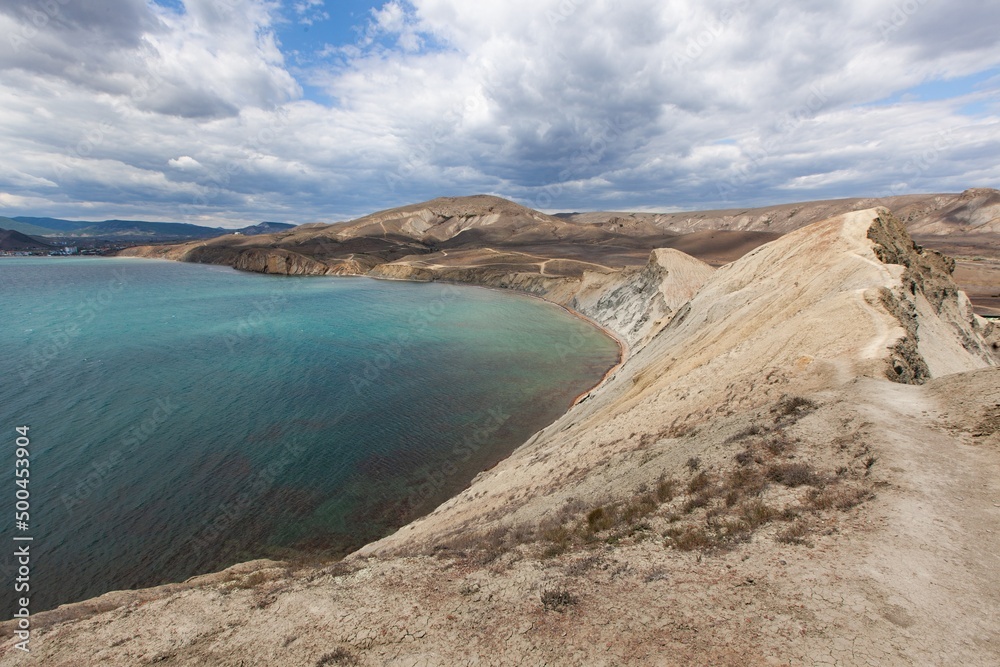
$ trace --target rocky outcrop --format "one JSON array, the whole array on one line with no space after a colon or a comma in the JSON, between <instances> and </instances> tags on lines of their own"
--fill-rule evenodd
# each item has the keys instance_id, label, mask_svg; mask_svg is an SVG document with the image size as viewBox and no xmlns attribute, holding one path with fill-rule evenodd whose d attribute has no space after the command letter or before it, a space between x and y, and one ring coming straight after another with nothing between
<instances>
[{"instance_id":1,"label":"rocky outcrop","mask_svg":"<svg viewBox=\"0 0 1000 667\"><path fill-rule=\"evenodd\" d=\"M589 470L634 448L637 433L655 441L704 428L707 423L778 401L789 392L807 393L839 386L862 377L918 382L956 368L983 368L997 365L997 360L981 351L991 348L976 320L952 319L949 313L962 311L961 299L937 258L922 253L884 209L871 209L838 216L790 233L709 274L688 259L659 255L665 272L651 265L639 273L609 282L592 304L602 302L643 311L641 303L652 304L649 313L666 312L655 292L670 292L671 264L687 268L689 278L679 283L689 289L706 278L691 300L680 307L602 386L494 469L480 475L469 489L404 531L362 550L368 554L447 534L466 525L488 526L488 517L502 517L505 522L540 521L570 499L598 495L607 478L567 479L566 470ZM897 303L915 304L911 323L902 320ZM630 332L641 317L618 320ZM614 473L616 479L630 475L623 467ZM923 282L910 278L914 272L925 272ZM657 274L664 277L657 289L651 288ZM966 338L974 343L969 350L960 342ZM925 289L939 306L931 308ZM906 292L914 299L899 301ZM903 373L894 370L904 360ZM563 480L555 489L552 479Z\"/></svg>"},{"instance_id":2,"label":"rocky outcrop","mask_svg":"<svg viewBox=\"0 0 1000 667\"><path fill-rule=\"evenodd\" d=\"M247 249L238 253L232 262L232 266L238 270L268 274L305 276L306 275L326 275L329 271L329 267L325 264L314 260L297 253L279 249Z\"/></svg>"},{"instance_id":3,"label":"rocky outcrop","mask_svg":"<svg viewBox=\"0 0 1000 667\"><path fill-rule=\"evenodd\" d=\"M389 279L428 281L445 281L501 289L509 289L540 297L568 308L589 318L614 334L631 347L640 346L666 323L677 310L690 300L713 271L712 267L679 251L671 249L658 249L651 253L648 264L641 269L585 271L581 277L567 276L545 276L538 273L508 271L489 266L477 267L427 267L404 262L382 264L367 272L368 276Z\"/></svg>"},{"instance_id":4,"label":"rocky outcrop","mask_svg":"<svg viewBox=\"0 0 1000 667\"><path fill-rule=\"evenodd\" d=\"M92 654L100 664L459 664L474 656L499 656L513 664L770 664L780 659L805 664L924 664L941 655L960 655L962 664L995 664L1000 651L980 639L996 601L994 475L997 430L996 329L973 316L951 280L949 260L915 246L902 225L883 208L842 214L788 234L715 271L676 251L655 251L644 269L551 276L485 267L421 266L411 262L381 264L371 274L385 278L457 281L526 291L572 306L615 329L634 346L631 354L603 385L434 512L335 565L297 571L270 562L142 595L120 594L31 617L44 664L79 664ZM703 555L680 546L677 524L696 522L727 534L759 520L784 523ZM646 518L597 535L577 554L559 552L572 525L587 526L607 516L618 501ZM248 260L248 266L289 270L295 259L281 254ZM852 519L849 510L878 488L880 510ZM725 484L735 496L699 497L703 485ZM0 665L21 664L8 640ZM915 385L956 370L985 369ZM809 543L791 528L814 526ZM539 545L519 538L537 528ZM688 502L661 500L677 492ZM851 487L867 495L839 496Z\"/></svg>"},{"instance_id":5,"label":"rocky outcrop","mask_svg":"<svg viewBox=\"0 0 1000 667\"><path fill-rule=\"evenodd\" d=\"M664 327L673 315L693 297L713 272L712 267L679 251L671 249L653 250L646 268L636 271L628 271L609 281L607 274L586 273L580 288L567 305L617 333L634 349L641 347Z\"/></svg>"},{"instance_id":6,"label":"rocky outcrop","mask_svg":"<svg viewBox=\"0 0 1000 667\"><path fill-rule=\"evenodd\" d=\"M903 224L886 209L880 209L866 236L873 242L873 251L878 259L884 263L904 267L898 283L893 288L885 287L880 294L880 302L885 309L894 315L905 333L894 346L887 362L887 377L895 381L920 384L931 377L969 370L996 363L997 359L988 331L992 325L973 313L971 304L952 279L955 261L935 251L922 248L913 243Z\"/></svg>"}]
</instances>

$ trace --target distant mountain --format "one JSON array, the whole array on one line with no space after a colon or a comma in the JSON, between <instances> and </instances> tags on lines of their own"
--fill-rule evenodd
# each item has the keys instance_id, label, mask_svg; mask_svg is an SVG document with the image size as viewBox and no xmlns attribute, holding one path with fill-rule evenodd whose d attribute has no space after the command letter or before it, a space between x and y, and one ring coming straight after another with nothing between
<instances>
[{"instance_id":1,"label":"distant mountain","mask_svg":"<svg viewBox=\"0 0 1000 667\"><path fill-rule=\"evenodd\" d=\"M67 238L96 238L112 240L153 242L158 241L175 241L212 238L238 232L247 236L279 232L294 228L290 223L265 222L239 229L229 229L174 222L153 222L128 220L74 221L45 217L18 216L14 218L0 218L0 227L36 236Z\"/></svg>"},{"instance_id":2,"label":"distant mountain","mask_svg":"<svg viewBox=\"0 0 1000 667\"><path fill-rule=\"evenodd\" d=\"M15 230L0 229L0 251L13 251L46 250L53 247Z\"/></svg>"},{"instance_id":3,"label":"distant mountain","mask_svg":"<svg viewBox=\"0 0 1000 667\"><path fill-rule=\"evenodd\" d=\"M271 222L265 221L256 225L250 226L235 230L228 230L228 233L238 232L246 236L250 236L262 234L275 233L292 229L296 226L287 223Z\"/></svg>"},{"instance_id":4,"label":"distant mountain","mask_svg":"<svg viewBox=\"0 0 1000 667\"><path fill-rule=\"evenodd\" d=\"M51 229L15 218L0 217L0 228L7 230L17 231L23 234L37 236L43 236L52 233Z\"/></svg>"},{"instance_id":5,"label":"distant mountain","mask_svg":"<svg viewBox=\"0 0 1000 667\"><path fill-rule=\"evenodd\" d=\"M95 224L90 222L72 221L47 217L40 217L18 216L12 219L18 222L49 230L49 234L53 231L68 232Z\"/></svg>"},{"instance_id":6,"label":"distant mountain","mask_svg":"<svg viewBox=\"0 0 1000 667\"><path fill-rule=\"evenodd\" d=\"M65 233L60 235L74 237L92 237L111 238L125 240L140 240L148 238L167 239L188 239L211 238L229 232L218 228L211 228L185 223L163 222L152 222L125 220L108 220Z\"/></svg>"}]
</instances>

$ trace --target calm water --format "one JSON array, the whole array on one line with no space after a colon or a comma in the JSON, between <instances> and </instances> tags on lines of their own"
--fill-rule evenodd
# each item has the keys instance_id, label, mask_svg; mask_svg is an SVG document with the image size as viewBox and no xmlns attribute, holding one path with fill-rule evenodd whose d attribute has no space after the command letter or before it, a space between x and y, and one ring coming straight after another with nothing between
<instances>
[{"instance_id":1,"label":"calm water","mask_svg":"<svg viewBox=\"0 0 1000 667\"><path fill-rule=\"evenodd\" d=\"M250 558L312 552L335 555L382 535L442 501L562 412L616 360L617 346L589 325L546 303L510 294L479 289L346 278L283 278L240 273L226 268L140 259L0 259L0 426L7 470L0 493L4 545L13 544L15 425L30 425L31 527L25 534L33 536L32 613L111 590L176 581ZM11 582L13 561L8 555L0 564L4 580ZM4 587L4 617L11 615L13 591Z\"/></svg>"}]
</instances>

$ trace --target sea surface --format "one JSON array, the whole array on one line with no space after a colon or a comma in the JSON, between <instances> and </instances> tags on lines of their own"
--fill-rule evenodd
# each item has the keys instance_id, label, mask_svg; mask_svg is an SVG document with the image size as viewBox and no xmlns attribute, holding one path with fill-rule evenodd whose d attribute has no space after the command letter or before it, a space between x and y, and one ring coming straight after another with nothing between
<instances>
[{"instance_id":1,"label":"sea surface","mask_svg":"<svg viewBox=\"0 0 1000 667\"><path fill-rule=\"evenodd\" d=\"M30 596L32 613L109 591L172 582L257 557L333 557L382 536L440 503L568 408L575 396L594 385L617 358L617 345L589 324L537 299L485 289L352 278L292 278L240 273L229 268L137 259L59 258L0 259L0 444L4 449L1 493L5 618L14 612L12 536L31 536ZM15 427L30 426L30 521L26 531L15 526Z\"/></svg>"}]
</instances>

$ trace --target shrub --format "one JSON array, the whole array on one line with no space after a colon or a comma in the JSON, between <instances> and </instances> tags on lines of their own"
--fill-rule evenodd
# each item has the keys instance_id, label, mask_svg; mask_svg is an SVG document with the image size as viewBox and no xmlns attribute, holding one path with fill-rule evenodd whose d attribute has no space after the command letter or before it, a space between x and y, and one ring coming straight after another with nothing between
<instances>
[{"instance_id":1,"label":"shrub","mask_svg":"<svg viewBox=\"0 0 1000 667\"><path fill-rule=\"evenodd\" d=\"M778 542L789 544L807 544L805 537L808 533L808 527L803 521L797 521L784 530L779 533L776 538Z\"/></svg>"},{"instance_id":2,"label":"shrub","mask_svg":"<svg viewBox=\"0 0 1000 667\"><path fill-rule=\"evenodd\" d=\"M701 471L689 481L687 488L688 493L694 494L707 488L711 483L710 476L705 471Z\"/></svg>"},{"instance_id":3,"label":"shrub","mask_svg":"<svg viewBox=\"0 0 1000 667\"><path fill-rule=\"evenodd\" d=\"M657 503L654 497L650 495L642 495L629 502L623 509L621 515L624 521L630 524L641 518L646 516L654 511L657 507Z\"/></svg>"},{"instance_id":4,"label":"shrub","mask_svg":"<svg viewBox=\"0 0 1000 667\"><path fill-rule=\"evenodd\" d=\"M788 450L793 446L793 441L782 431L780 431L768 439L765 444L766 449L773 455L777 456Z\"/></svg>"},{"instance_id":5,"label":"shrub","mask_svg":"<svg viewBox=\"0 0 1000 667\"><path fill-rule=\"evenodd\" d=\"M553 557L563 553L570 547L571 533L567 528L561 525L542 530L542 538L550 543L543 552L543 557Z\"/></svg>"},{"instance_id":6,"label":"shrub","mask_svg":"<svg viewBox=\"0 0 1000 667\"><path fill-rule=\"evenodd\" d=\"M247 589L254 588L269 580L269 575L265 571L257 570L246 576L242 579L234 583L232 587L236 589Z\"/></svg>"},{"instance_id":7,"label":"shrub","mask_svg":"<svg viewBox=\"0 0 1000 667\"><path fill-rule=\"evenodd\" d=\"M578 598L565 589L553 589L544 591L541 595L541 601L545 611L553 611L561 613L568 607L578 604Z\"/></svg>"},{"instance_id":8,"label":"shrub","mask_svg":"<svg viewBox=\"0 0 1000 667\"><path fill-rule=\"evenodd\" d=\"M750 527L745 521L738 519L728 519L721 523L719 527L721 532L731 541L744 541L750 538Z\"/></svg>"},{"instance_id":9,"label":"shrub","mask_svg":"<svg viewBox=\"0 0 1000 667\"><path fill-rule=\"evenodd\" d=\"M685 465L688 467L691 472L698 470L701 464L701 461L699 457L692 457L688 459Z\"/></svg>"},{"instance_id":10,"label":"shrub","mask_svg":"<svg viewBox=\"0 0 1000 667\"><path fill-rule=\"evenodd\" d=\"M806 413L817 408L818 404L811 400L800 396L783 398L773 410L775 417L775 423L786 417L796 418L800 417Z\"/></svg>"},{"instance_id":11,"label":"shrub","mask_svg":"<svg viewBox=\"0 0 1000 667\"><path fill-rule=\"evenodd\" d=\"M589 532L599 532L611 528L613 524L613 517L611 509L606 510L603 506L593 509L588 513L586 519Z\"/></svg>"},{"instance_id":12,"label":"shrub","mask_svg":"<svg viewBox=\"0 0 1000 667\"><path fill-rule=\"evenodd\" d=\"M731 471L727 479L727 487L741 491L749 495L754 495L762 491L766 484L765 478L756 470L745 468L741 468Z\"/></svg>"},{"instance_id":13,"label":"shrub","mask_svg":"<svg viewBox=\"0 0 1000 667\"><path fill-rule=\"evenodd\" d=\"M599 554L595 555L591 555L576 561L566 566L565 573L570 576L577 576L582 575L592 569L598 567L604 563L604 558Z\"/></svg>"},{"instance_id":14,"label":"shrub","mask_svg":"<svg viewBox=\"0 0 1000 667\"><path fill-rule=\"evenodd\" d=\"M328 665L357 665L358 661L355 655L348 650L342 647L338 648L321 656L316 663L316 667L325 667Z\"/></svg>"},{"instance_id":15,"label":"shrub","mask_svg":"<svg viewBox=\"0 0 1000 667\"><path fill-rule=\"evenodd\" d=\"M670 529L667 536L673 546L681 551L704 550L712 549L717 546L715 538L704 530L699 528L690 528L686 530Z\"/></svg>"},{"instance_id":16,"label":"shrub","mask_svg":"<svg viewBox=\"0 0 1000 667\"><path fill-rule=\"evenodd\" d=\"M832 486L825 489L813 489L809 495L809 503L814 509L823 510L835 508L846 511L872 497L871 491L863 488L843 486Z\"/></svg>"},{"instance_id":17,"label":"shrub","mask_svg":"<svg viewBox=\"0 0 1000 667\"><path fill-rule=\"evenodd\" d=\"M795 487L805 485L816 486L822 483L822 478L816 474L812 467L807 464L801 463L785 463L781 464L772 465L768 468L767 475L770 480L780 483L788 487Z\"/></svg>"},{"instance_id":18,"label":"shrub","mask_svg":"<svg viewBox=\"0 0 1000 667\"><path fill-rule=\"evenodd\" d=\"M771 520L777 515L776 511L761 500L757 499L746 503L740 508L741 516L751 531Z\"/></svg>"},{"instance_id":19,"label":"shrub","mask_svg":"<svg viewBox=\"0 0 1000 667\"><path fill-rule=\"evenodd\" d=\"M662 475L658 481L656 492L656 498L658 502L663 503L668 502L673 499L676 494L677 481L665 478Z\"/></svg>"},{"instance_id":20,"label":"shrub","mask_svg":"<svg viewBox=\"0 0 1000 667\"><path fill-rule=\"evenodd\" d=\"M759 424L751 424L750 426L739 432L727 438L725 442L728 444L735 442L754 436L759 435L765 431Z\"/></svg>"},{"instance_id":21,"label":"shrub","mask_svg":"<svg viewBox=\"0 0 1000 667\"><path fill-rule=\"evenodd\" d=\"M706 492L702 492L695 495L683 504L682 510L685 514L689 514L695 510L695 509L704 507L708 505L712 495Z\"/></svg>"}]
</instances>

